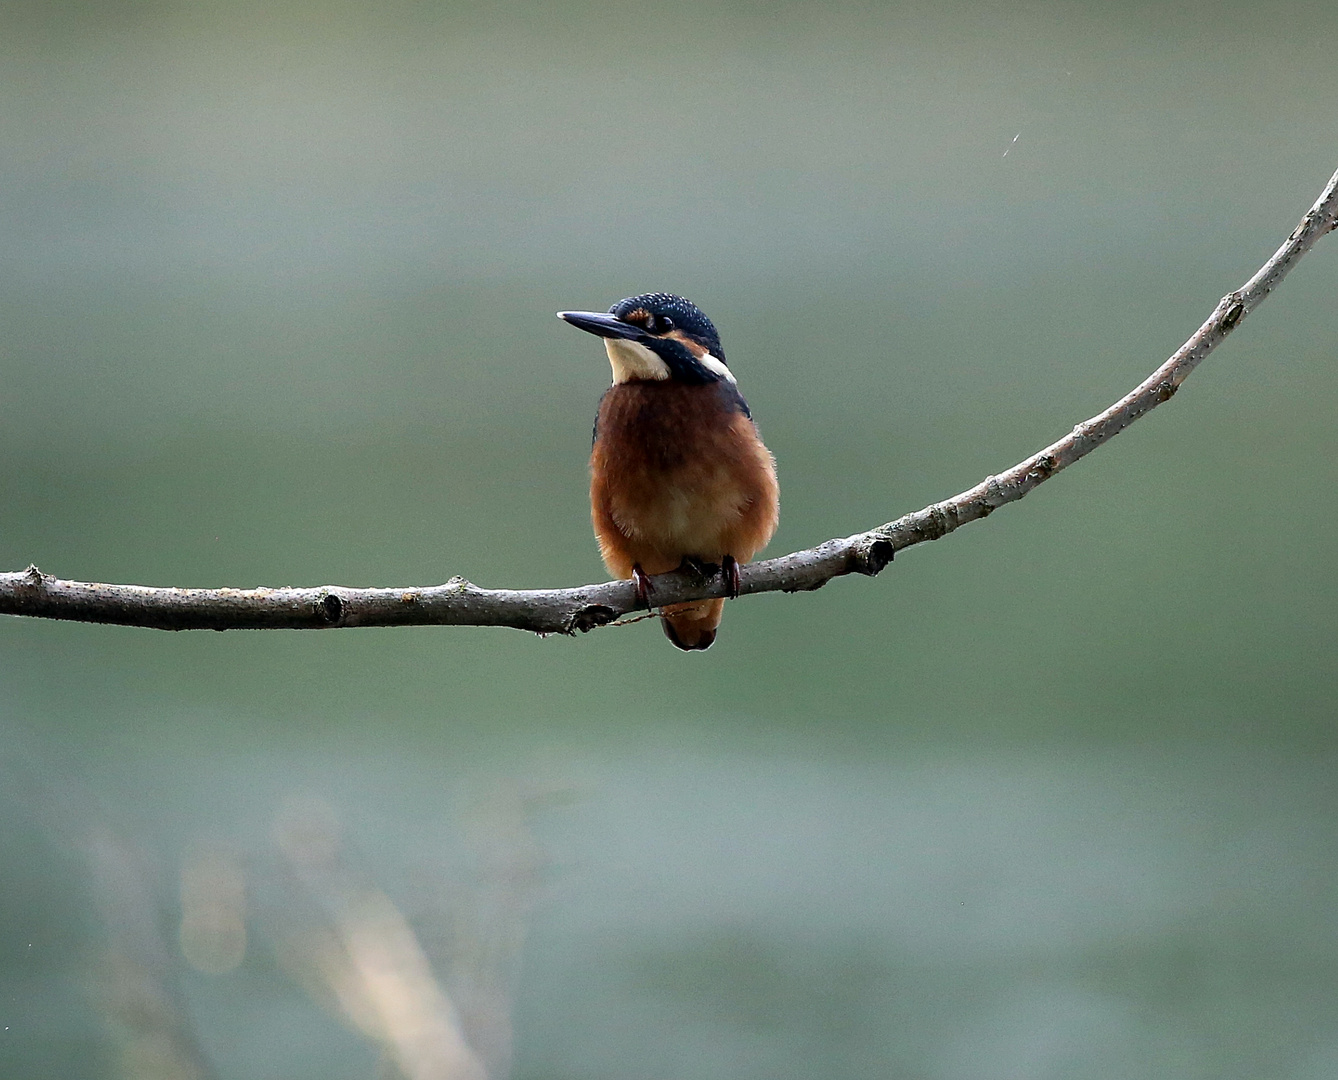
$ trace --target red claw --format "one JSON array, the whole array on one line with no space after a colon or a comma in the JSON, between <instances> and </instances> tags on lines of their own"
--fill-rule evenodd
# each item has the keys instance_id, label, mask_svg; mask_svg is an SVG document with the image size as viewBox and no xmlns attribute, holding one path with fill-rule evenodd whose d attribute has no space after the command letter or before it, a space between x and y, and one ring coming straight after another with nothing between
<instances>
[{"instance_id":1,"label":"red claw","mask_svg":"<svg viewBox=\"0 0 1338 1080\"><path fill-rule=\"evenodd\" d=\"M727 595L730 599L739 598L741 586L741 577L738 561L731 555L723 556L721 571L726 583Z\"/></svg>"},{"instance_id":2,"label":"red claw","mask_svg":"<svg viewBox=\"0 0 1338 1080\"><path fill-rule=\"evenodd\" d=\"M649 577L642 569L639 564L634 564L632 568L632 578L634 582L638 604L645 607L649 610L650 606L649 597L654 590Z\"/></svg>"}]
</instances>

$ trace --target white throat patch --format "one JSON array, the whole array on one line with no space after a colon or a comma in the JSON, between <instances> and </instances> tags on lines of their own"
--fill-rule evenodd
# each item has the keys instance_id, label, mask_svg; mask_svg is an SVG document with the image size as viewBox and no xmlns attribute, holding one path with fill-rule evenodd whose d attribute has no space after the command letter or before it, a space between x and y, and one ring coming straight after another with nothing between
<instances>
[{"instance_id":1,"label":"white throat patch","mask_svg":"<svg viewBox=\"0 0 1338 1080\"><path fill-rule=\"evenodd\" d=\"M651 350L638 342L617 338L604 338L604 343L611 365L614 384L635 380L667 380L670 376L670 370L667 364Z\"/></svg>"}]
</instances>

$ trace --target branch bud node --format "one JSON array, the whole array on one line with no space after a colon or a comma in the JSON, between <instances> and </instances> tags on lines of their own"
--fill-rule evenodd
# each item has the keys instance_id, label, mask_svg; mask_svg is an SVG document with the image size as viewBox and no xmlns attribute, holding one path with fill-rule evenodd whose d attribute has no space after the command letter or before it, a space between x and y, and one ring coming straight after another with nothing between
<instances>
[{"instance_id":1,"label":"branch bud node","mask_svg":"<svg viewBox=\"0 0 1338 1080\"><path fill-rule=\"evenodd\" d=\"M927 538L932 540L941 538L951 531L947 515L941 504L936 504L929 508L928 521L924 527L924 532Z\"/></svg>"},{"instance_id":2,"label":"branch bud node","mask_svg":"<svg viewBox=\"0 0 1338 1080\"><path fill-rule=\"evenodd\" d=\"M859 572L868 576L876 576L889 564L893 561L895 553L895 545L891 539L884 537L878 537L862 548L857 558L857 568Z\"/></svg>"},{"instance_id":3,"label":"branch bud node","mask_svg":"<svg viewBox=\"0 0 1338 1080\"><path fill-rule=\"evenodd\" d=\"M344 612L344 604L341 598L333 593L326 593L317 605L317 615L328 625L336 625L342 619Z\"/></svg>"},{"instance_id":4,"label":"branch bud node","mask_svg":"<svg viewBox=\"0 0 1338 1080\"><path fill-rule=\"evenodd\" d=\"M1050 455L1046 454L1037 458L1036 462L1028 472L1028 478L1034 477L1039 481L1043 481L1051 476L1055 469L1055 459Z\"/></svg>"},{"instance_id":5,"label":"branch bud node","mask_svg":"<svg viewBox=\"0 0 1338 1080\"><path fill-rule=\"evenodd\" d=\"M618 613L608 606L595 604L583 607L577 610L569 617L565 631L569 634L577 632L585 633L598 627L606 625L614 620Z\"/></svg>"}]
</instances>

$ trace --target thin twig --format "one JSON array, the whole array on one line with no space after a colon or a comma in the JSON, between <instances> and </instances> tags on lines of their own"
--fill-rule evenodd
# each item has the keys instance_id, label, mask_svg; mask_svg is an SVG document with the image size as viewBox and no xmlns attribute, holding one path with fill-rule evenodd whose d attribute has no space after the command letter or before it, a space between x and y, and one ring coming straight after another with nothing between
<instances>
[{"instance_id":1,"label":"thin twig","mask_svg":"<svg viewBox=\"0 0 1338 1080\"><path fill-rule=\"evenodd\" d=\"M633 584L627 580L557 590L490 590L456 577L439 586L365 589L341 587L230 589L184 589L74 582L44 575L33 565L24 571L0 574L0 613L165 629L317 628L402 625L506 626L534 632L570 634L608 624L639 608ZM1276 286L1319 237L1338 227L1338 171L1310 211L1268 262L1241 288L1223 297L1207 320L1185 344L1133 391L1059 440L1011 468L955 496L865 532L741 568L740 593L814 590L836 577L852 573L877 575L900 549L939 538L1014 501L1096 448L1173 395L1189 374ZM683 570L652 579L657 605L724 596L727 586L720 575L708 578Z\"/></svg>"}]
</instances>

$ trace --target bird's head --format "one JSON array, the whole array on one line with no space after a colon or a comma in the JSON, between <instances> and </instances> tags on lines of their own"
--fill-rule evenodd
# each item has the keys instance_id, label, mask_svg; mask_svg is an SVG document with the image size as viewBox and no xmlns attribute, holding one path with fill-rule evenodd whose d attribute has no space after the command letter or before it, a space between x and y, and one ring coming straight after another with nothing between
<instances>
[{"instance_id":1,"label":"bird's head","mask_svg":"<svg viewBox=\"0 0 1338 1080\"><path fill-rule=\"evenodd\" d=\"M606 313L571 311L559 312L558 316L574 326L603 338L613 371L614 384L635 380L672 380L694 384L734 380L725 362L717 331L709 319L693 304L680 296L664 293L648 293L621 300Z\"/></svg>"}]
</instances>

